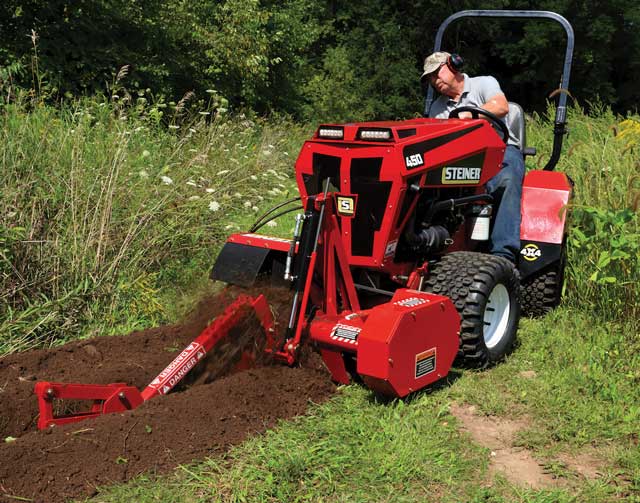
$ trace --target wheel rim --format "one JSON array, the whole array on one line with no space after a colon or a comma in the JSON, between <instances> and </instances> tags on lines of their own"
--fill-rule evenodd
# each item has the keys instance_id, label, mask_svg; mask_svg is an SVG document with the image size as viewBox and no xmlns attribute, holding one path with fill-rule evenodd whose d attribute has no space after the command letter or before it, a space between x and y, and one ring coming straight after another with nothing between
<instances>
[{"instance_id":1,"label":"wheel rim","mask_svg":"<svg viewBox=\"0 0 640 503\"><path fill-rule=\"evenodd\" d=\"M492 290L489 296L485 310L483 319L484 325L484 339L486 347L490 349L496 346L503 338L507 329L510 311L510 300L508 291L504 285L498 284Z\"/></svg>"}]
</instances>

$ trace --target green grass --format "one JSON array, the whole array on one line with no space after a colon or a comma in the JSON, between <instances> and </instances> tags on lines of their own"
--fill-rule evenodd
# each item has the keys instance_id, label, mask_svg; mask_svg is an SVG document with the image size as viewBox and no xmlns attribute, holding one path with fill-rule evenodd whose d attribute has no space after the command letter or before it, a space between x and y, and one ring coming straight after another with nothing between
<instances>
[{"instance_id":1,"label":"green grass","mask_svg":"<svg viewBox=\"0 0 640 503\"><path fill-rule=\"evenodd\" d=\"M173 476L138 481L110 489L96 498L99 502L150 501L246 501L265 502L288 501L333 501L356 502L379 501L494 502L573 502L640 501L640 454L637 448L637 427L640 423L638 373L640 366L638 327L633 325L597 326L585 314L564 307L543 320L525 320L520 331L520 345L505 363L483 372L457 371L447 384L402 400L382 404L362 386L343 387L329 403L312 407L309 415L290 421L231 450L227 456L177 470ZM512 417L526 417L528 427L518 435L518 444L530 449L537 460L563 479L562 489L532 490L488 474L489 451L468 440L449 411L451 402L474 404L480 413ZM586 447L598 459L603 475L595 481L585 481L561 461L560 453L576 454ZM519 372L535 370L535 377L523 378Z\"/></svg>"}]
</instances>

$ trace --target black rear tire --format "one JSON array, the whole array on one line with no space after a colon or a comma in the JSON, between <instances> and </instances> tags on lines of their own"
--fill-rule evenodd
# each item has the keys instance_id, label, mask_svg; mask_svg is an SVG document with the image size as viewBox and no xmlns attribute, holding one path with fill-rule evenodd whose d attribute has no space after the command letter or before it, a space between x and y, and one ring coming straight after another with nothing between
<instances>
[{"instance_id":1,"label":"black rear tire","mask_svg":"<svg viewBox=\"0 0 640 503\"><path fill-rule=\"evenodd\" d=\"M566 256L564 253L561 260L537 273L523 281L521 289L522 309L523 315L529 317L540 317L546 315L554 309L560 304L564 282L564 276L566 264Z\"/></svg>"},{"instance_id":2,"label":"black rear tire","mask_svg":"<svg viewBox=\"0 0 640 503\"><path fill-rule=\"evenodd\" d=\"M424 282L423 289L428 292L443 295L451 298L461 317L459 358L466 367L483 368L499 361L511 351L515 343L520 313L519 292L520 288L518 274L513 264L502 257L473 252L453 252L442 257L440 261L431 265L429 277Z\"/></svg>"}]
</instances>

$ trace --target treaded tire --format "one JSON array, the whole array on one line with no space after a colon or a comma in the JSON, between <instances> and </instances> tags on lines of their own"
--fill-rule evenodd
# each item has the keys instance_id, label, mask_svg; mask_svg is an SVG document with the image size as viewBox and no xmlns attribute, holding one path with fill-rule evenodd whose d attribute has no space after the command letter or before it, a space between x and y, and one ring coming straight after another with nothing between
<instances>
[{"instance_id":1,"label":"treaded tire","mask_svg":"<svg viewBox=\"0 0 640 503\"><path fill-rule=\"evenodd\" d=\"M473 252L453 252L443 256L441 260L430 267L430 274L423 285L423 290L451 298L461 317L459 359L466 367L484 368L500 360L511 351L515 342L520 314L519 292L520 288L518 274L512 263L501 257ZM502 299L501 305L505 306L503 322L494 326L490 325L485 335L485 320L490 319L494 310L488 304L489 297L493 294L496 305L498 298ZM485 341L486 336L490 337L489 344ZM499 330L494 327L504 327Z\"/></svg>"},{"instance_id":2,"label":"treaded tire","mask_svg":"<svg viewBox=\"0 0 640 503\"><path fill-rule=\"evenodd\" d=\"M564 281L564 274L566 263L564 258L558 262L526 279L523 283L521 289L522 314L528 317L539 317L547 314L559 305L561 298Z\"/></svg>"}]
</instances>

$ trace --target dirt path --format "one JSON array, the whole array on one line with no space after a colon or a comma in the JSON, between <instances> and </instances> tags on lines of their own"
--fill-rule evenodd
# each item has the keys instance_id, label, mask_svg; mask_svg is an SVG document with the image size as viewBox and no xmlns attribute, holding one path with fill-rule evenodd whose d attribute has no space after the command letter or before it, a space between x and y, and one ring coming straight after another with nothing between
<instances>
[{"instance_id":1,"label":"dirt path","mask_svg":"<svg viewBox=\"0 0 640 503\"><path fill-rule=\"evenodd\" d=\"M462 430L468 433L475 442L490 450L490 475L501 474L511 482L520 485L528 486L534 489L541 489L567 486L570 481L566 479L560 479L548 472L540 462L534 458L531 452L525 448L514 445L517 433L530 427L530 422L525 418L514 419L492 416L484 416L477 414L475 406L452 404L451 412L461 424ZM599 476L602 472L601 462L587 452L577 456L561 455L557 460L571 472L584 478L593 479Z\"/></svg>"},{"instance_id":2,"label":"dirt path","mask_svg":"<svg viewBox=\"0 0 640 503\"><path fill-rule=\"evenodd\" d=\"M305 413L309 403L326 400L335 389L321 365L312 357L303 368L266 366L222 377L211 382L200 380L188 389L149 401L135 410L40 432L36 431L37 405L33 389L36 380L44 380L95 383L126 382L142 388L175 357L176 353L197 336L210 320L220 313L229 300L227 292L217 297L204 300L185 323L148 330L117 337L104 337L73 343L56 349L11 355L0 360L0 438L17 437L14 441L0 443L0 500L22 498L39 502L57 501L96 494L96 486L125 481L143 472L165 473L179 464L221 453L250 435L264 431L281 419Z\"/></svg>"}]
</instances>

